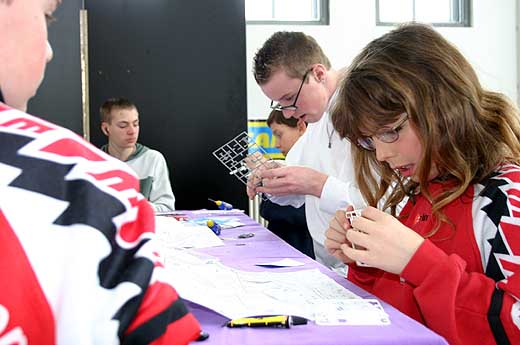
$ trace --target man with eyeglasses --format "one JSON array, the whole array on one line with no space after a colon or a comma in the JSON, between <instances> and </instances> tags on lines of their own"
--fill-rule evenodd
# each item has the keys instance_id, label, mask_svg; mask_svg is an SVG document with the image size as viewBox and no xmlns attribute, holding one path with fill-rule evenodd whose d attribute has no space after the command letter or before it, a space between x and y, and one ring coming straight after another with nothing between
<instances>
[{"instance_id":1,"label":"man with eyeglasses","mask_svg":"<svg viewBox=\"0 0 520 345\"><path fill-rule=\"evenodd\" d=\"M253 198L256 193L266 193L272 196L270 200L283 205L298 207L305 203L306 217L317 261L337 271L344 270L344 264L327 253L324 247L325 231L336 210L347 205L361 207L365 204L355 183L354 172L350 154L350 144L335 132L328 114L328 109L334 97L338 83L340 72L332 69L329 61L316 41L311 37L300 32L277 32L267 40L254 57L254 76L262 91L271 101L271 108L280 110L286 118L292 117L308 123L308 128L305 134L300 138L303 149L299 156L290 156L286 158L286 166L265 170L260 173L262 183L257 186L248 188L248 197Z\"/></svg>"}]
</instances>

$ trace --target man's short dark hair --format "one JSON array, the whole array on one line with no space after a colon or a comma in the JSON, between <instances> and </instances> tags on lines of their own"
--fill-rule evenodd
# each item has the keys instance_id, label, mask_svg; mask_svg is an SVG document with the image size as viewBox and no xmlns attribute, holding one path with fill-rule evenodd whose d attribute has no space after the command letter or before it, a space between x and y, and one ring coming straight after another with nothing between
<instances>
[{"instance_id":1,"label":"man's short dark hair","mask_svg":"<svg viewBox=\"0 0 520 345\"><path fill-rule=\"evenodd\" d=\"M115 109L137 109L136 105L128 99L124 98L110 98L104 102L100 108L100 112L101 122L105 122L110 123L111 121L111 112Z\"/></svg>"},{"instance_id":2,"label":"man's short dark hair","mask_svg":"<svg viewBox=\"0 0 520 345\"><path fill-rule=\"evenodd\" d=\"M282 68L289 76L295 78L302 78L305 73L315 64L322 64L328 69L332 68L330 62L314 38L301 32L294 32L280 31L272 35L257 52L254 58L254 63L253 72L256 82L261 85L267 83L273 74Z\"/></svg>"}]
</instances>

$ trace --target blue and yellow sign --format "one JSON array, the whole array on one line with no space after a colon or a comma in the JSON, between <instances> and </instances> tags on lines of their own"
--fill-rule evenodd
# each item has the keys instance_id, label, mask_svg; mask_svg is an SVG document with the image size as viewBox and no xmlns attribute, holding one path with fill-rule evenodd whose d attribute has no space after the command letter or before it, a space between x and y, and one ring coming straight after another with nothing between
<instances>
[{"instance_id":1,"label":"blue and yellow sign","mask_svg":"<svg viewBox=\"0 0 520 345\"><path fill-rule=\"evenodd\" d=\"M276 139L268 125L267 126L266 120L248 120L248 133L250 137L254 139L255 143L263 148L269 156L273 159L284 159L284 156L278 148L276 148Z\"/></svg>"}]
</instances>

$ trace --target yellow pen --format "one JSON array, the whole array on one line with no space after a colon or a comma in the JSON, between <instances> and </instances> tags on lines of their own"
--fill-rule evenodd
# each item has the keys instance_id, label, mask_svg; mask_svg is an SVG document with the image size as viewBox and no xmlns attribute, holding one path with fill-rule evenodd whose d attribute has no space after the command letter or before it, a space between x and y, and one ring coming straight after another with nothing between
<instances>
[{"instance_id":1,"label":"yellow pen","mask_svg":"<svg viewBox=\"0 0 520 345\"><path fill-rule=\"evenodd\" d=\"M236 319L229 321L226 325L233 328L238 327L269 327L288 328L292 325L306 324L308 321L304 318L292 316L266 316L264 317L256 317L242 318Z\"/></svg>"}]
</instances>

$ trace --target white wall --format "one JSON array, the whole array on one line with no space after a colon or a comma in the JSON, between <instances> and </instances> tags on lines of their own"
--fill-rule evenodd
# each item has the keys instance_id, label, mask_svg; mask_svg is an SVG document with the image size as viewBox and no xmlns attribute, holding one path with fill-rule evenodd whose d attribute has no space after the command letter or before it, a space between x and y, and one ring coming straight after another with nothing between
<instances>
[{"instance_id":1,"label":"white wall","mask_svg":"<svg viewBox=\"0 0 520 345\"><path fill-rule=\"evenodd\" d=\"M269 101L263 94L252 76L252 61L255 53L272 33L279 31L302 31L314 37L328 56L334 68L340 68L348 65L357 54L367 43L391 29L390 27L375 27L375 0L330 0L330 26L257 25L247 25L246 36L248 76L247 85L248 118L253 119L266 118L269 112ZM472 28L441 27L437 30L459 48L473 65L477 72L484 87L504 93L513 100L517 101L517 63L516 0L473 0L472 13Z\"/></svg>"}]
</instances>

